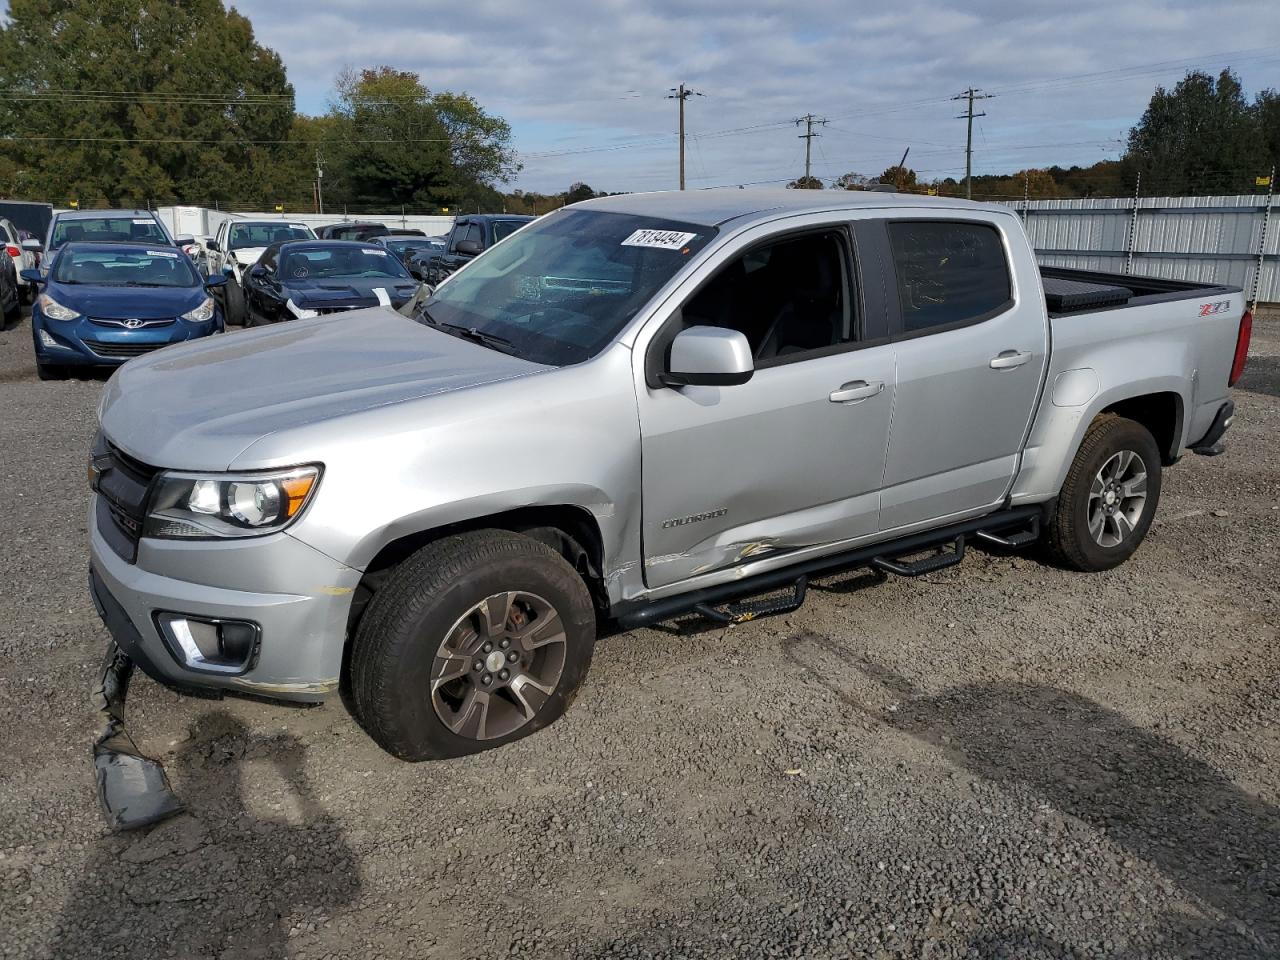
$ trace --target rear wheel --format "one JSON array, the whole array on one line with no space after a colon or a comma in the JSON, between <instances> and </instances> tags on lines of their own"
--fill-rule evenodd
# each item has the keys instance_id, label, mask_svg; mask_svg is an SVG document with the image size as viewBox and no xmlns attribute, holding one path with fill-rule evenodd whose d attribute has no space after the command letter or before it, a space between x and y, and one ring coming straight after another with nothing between
<instances>
[{"instance_id":1,"label":"rear wheel","mask_svg":"<svg viewBox=\"0 0 1280 960\"><path fill-rule=\"evenodd\" d=\"M490 530L448 537L425 546L401 565L370 602L356 635L351 660L351 688L358 720L380 746L401 759L416 761L460 756L499 746L528 735L558 719L569 706L589 666L595 639L595 610L584 580L559 554L542 543L514 533Z\"/></svg>"},{"instance_id":2,"label":"rear wheel","mask_svg":"<svg viewBox=\"0 0 1280 960\"><path fill-rule=\"evenodd\" d=\"M1087 432L1064 483L1048 529L1047 546L1054 559L1070 568L1090 572L1111 569L1131 557L1146 536L1158 504L1162 480L1160 451L1150 432L1138 422L1109 414L1096 420Z\"/></svg>"}]
</instances>

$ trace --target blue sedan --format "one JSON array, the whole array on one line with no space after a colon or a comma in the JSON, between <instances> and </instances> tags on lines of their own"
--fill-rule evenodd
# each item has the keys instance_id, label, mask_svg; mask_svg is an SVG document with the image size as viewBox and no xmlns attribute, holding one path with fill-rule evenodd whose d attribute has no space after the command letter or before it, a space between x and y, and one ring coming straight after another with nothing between
<instances>
[{"instance_id":1,"label":"blue sedan","mask_svg":"<svg viewBox=\"0 0 1280 960\"><path fill-rule=\"evenodd\" d=\"M219 306L206 288L226 282L222 276L203 279L180 249L119 243L72 243L60 248L45 277L35 270L22 270L23 279L43 287L32 308L32 330L38 374L42 380L64 377L69 366L113 366L167 345L223 332L224 322Z\"/></svg>"}]
</instances>

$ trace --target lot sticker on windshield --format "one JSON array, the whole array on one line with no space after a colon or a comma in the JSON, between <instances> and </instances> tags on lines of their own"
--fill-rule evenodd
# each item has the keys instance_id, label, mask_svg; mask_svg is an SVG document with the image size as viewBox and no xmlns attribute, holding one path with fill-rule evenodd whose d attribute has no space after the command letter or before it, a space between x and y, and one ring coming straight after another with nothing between
<instances>
[{"instance_id":1,"label":"lot sticker on windshield","mask_svg":"<svg viewBox=\"0 0 1280 960\"><path fill-rule=\"evenodd\" d=\"M649 229L638 229L620 244L624 246L635 246L677 250L682 248L698 235L694 233L680 232Z\"/></svg>"},{"instance_id":2,"label":"lot sticker on windshield","mask_svg":"<svg viewBox=\"0 0 1280 960\"><path fill-rule=\"evenodd\" d=\"M380 256L388 256L387 251L380 249L369 248L365 248L362 252L369 254Z\"/></svg>"},{"instance_id":3,"label":"lot sticker on windshield","mask_svg":"<svg viewBox=\"0 0 1280 960\"><path fill-rule=\"evenodd\" d=\"M176 259L178 255L176 253L160 251L149 250L145 251L148 256Z\"/></svg>"},{"instance_id":4,"label":"lot sticker on windshield","mask_svg":"<svg viewBox=\"0 0 1280 960\"><path fill-rule=\"evenodd\" d=\"M152 219L147 218L145 219L133 219L131 223L138 225L151 225L156 222Z\"/></svg>"}]
</instances>

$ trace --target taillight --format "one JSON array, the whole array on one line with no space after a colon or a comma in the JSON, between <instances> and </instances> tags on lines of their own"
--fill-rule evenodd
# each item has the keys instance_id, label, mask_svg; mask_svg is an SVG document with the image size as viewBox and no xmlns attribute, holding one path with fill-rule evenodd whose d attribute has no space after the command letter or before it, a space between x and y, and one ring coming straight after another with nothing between
<instances>
[{"instance_id":1,"label":"taillight","mask_svg":"<svg viewBox=\"0 0 1280 960\"><path fill-rule=\"evenodd\" d=\"M1251 336L1253 318L1251 312L1246 310L1241 319L1239 329L1236 347L1228 383L1229 386L1234 386L1243 374L1245 368Z\"/></svg>"},{"instance_id":2,"label":"taillight","mask_svg":"<svg viewBox=\"0 0 1280 960\"><path fill-rule=\"evenodd\" d=\"M21 251L19 247L11 244L6 245L6 253L12 258L17 258L21 256Z\"/></svg>"}]
</instances>

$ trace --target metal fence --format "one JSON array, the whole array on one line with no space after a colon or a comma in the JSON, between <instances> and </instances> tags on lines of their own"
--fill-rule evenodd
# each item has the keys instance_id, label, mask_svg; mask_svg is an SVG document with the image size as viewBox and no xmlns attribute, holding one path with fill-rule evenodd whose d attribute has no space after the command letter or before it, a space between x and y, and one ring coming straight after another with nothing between
<instances>
[{"instance_id":1,"label":"metal fence","mask_svg":"<svg viewBox=\"0 0 1280 960\"><path fill-rule=\"evenodd\" d=\"M1275 195L1254 196L1164 197L1016 201L1008 204L1022 212L1029 237L1043 265L1095 270L1239 286L1252 302L1280 303L1280 210L1274 209Z\"/></svg>"}]
</instances>

